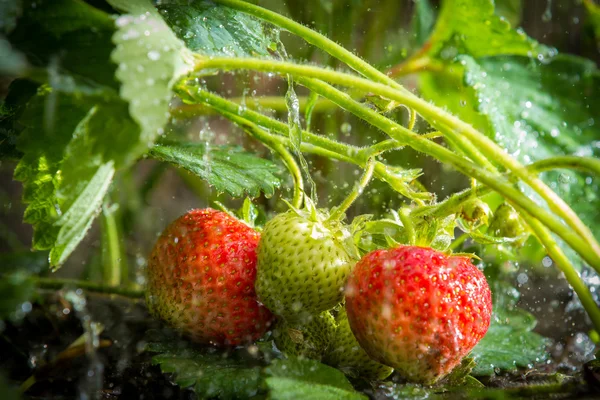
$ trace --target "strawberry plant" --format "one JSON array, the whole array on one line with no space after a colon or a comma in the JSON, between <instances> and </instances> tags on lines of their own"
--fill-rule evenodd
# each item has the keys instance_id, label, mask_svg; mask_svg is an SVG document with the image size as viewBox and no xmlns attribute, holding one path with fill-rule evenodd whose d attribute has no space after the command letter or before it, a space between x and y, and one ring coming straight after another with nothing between
<instances>
[{"instance_id":1,"label":"strawberry plant","mask_svg":"<svg viewBox=\"0 0 600 400\"><path fill-rule=\"evenodd\" d=\"M0 65L3 99L0 109L0 172L2 200L0 283L0 392L6 397L85 397L204 398L391 398L592 395L598 387L594 350L600 331L598 276L600 269L599 218L600 130L596 115L600 99L598 60L599 6L588 0L573 7L549 2L542 16L525 2L504 0L314 1L172 0L9 0L0 2ZM541 18L545 24L568 22L582 44L571 48L566 34L547 35L529 21Z\"/></svg>"}]
</instances>

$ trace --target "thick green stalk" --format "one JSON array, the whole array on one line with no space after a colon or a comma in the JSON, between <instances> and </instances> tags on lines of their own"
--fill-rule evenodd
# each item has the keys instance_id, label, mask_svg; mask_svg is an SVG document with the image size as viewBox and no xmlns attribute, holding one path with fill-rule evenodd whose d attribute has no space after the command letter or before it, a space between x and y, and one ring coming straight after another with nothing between
<instances>
[{"instance_id":1,"label":"thick green stalk","mask_svg":"<svg viewBox=\"0 0 600 400\"><path fill-rule=\"evenodd\" d=\"M278 61L247 58L212 58L199 60L196 70L201 70L206 68L225 69L249 69L268 72L284 73L294 75L298 81L308 76L341 85L351 87L380 95L399 102L415 109L435 127L444 132L452 129L464 135L479 148L484 155L495 159L529 185L547 202L550 209L563 219L588 245L593 250L595 263L600 271L600 246L589 229L579 218L568 205L536 176L532 174L523 166L511 157L494 142L468 124L453 116L449 113L410 93L402 91L352 75L317 67ZM347 94L343 94L348 100L352 100ZM585 252L590 252L588 247Z\"/></svg>"}]
</instances>

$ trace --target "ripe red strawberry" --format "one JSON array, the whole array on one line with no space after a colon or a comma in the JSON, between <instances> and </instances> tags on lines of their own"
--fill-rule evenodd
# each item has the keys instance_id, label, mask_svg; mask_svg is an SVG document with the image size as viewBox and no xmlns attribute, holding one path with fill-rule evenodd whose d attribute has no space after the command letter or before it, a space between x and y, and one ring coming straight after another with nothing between
<instances>
[{"instance_id":1,"label":"ripe red strawberry","mask_svg":"<svg viewBox=\"0 0 600 400\"><path fill-rule=\"evenodd\" d=\"M148 263L146 298L150 312L187 336L200 343L220 345L237 345L259 339L268 329L272 320L272 314L257 299L254 288L256 273L256 249L261 235L242 222L225 213L211 209L197 209L189 212L176 220L167 227L155 244Z\"/></svg>"},{"instance_id":2,"label":"ripe red strawberry","mask_svg":"<svg viewBox=\"0 0 600 400\"><path fill-rule=\"evenodd\" d=\"M466 356L485 334L489 326L492 308L490 289L483 274L466 257L448 256L432 249L412 246L402 246L387 250L376 250L364 256L352 272L346 288L346 307L351 328L359 343L372 358L395 369L408 380L420 383L431 384L448 374Z\"/></svg>"}]
</instances>

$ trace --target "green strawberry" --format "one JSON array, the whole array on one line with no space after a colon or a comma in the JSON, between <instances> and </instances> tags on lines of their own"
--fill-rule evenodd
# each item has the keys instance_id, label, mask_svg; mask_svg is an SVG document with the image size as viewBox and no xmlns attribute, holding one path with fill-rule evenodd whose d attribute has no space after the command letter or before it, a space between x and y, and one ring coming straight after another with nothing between
<instances>
[{"instance_id":1,"label":"green strawberry","mask_svg":"<svg viewBox=\"0 0 600 400\"><path fill-rule=\"evenodd\" d=\"M264 227L258 249L257 277L255 287L259 300L277 315L281 316L288 320L303 321L309 317L330 309L342 301L345 283L355 263L347 250L347 244L350 238L350 232L340 222L327 220L327 215L313 208L309 210L292 210L278 215L267 223Z\"/></svg>"},{"instance_id":2,"label":"green strawberry","mask_svg":"<svg viewBox=\"0 0 600 400\"><path fill-rule=\"evenodd\" d=\"M336 322L330 312L326 311L318 315L309 318L307 322L303 324L297 323L292 323L282 320L278 321L275 326L273 333L275 343L278 349L287 356L301 356L313 359L320 360L326 351L336 330Z\"/></svg>"},{"instance_id":3,"label":"green strawberry","mask_svg":"<svg viewBox=\"0 0 600 400\"><path fill-rule=\"evenodd\" d=\"M359 344L351 330L345 308L342 308L337 316L336 321L338 325L329 347L328 352L324 360L325 363L338 368L348 375L354 377L360 376L370 380L382 380L386 378L393 372L393 368L386 366L371 359L365 351Z\"/></svg>"}]
</instances>

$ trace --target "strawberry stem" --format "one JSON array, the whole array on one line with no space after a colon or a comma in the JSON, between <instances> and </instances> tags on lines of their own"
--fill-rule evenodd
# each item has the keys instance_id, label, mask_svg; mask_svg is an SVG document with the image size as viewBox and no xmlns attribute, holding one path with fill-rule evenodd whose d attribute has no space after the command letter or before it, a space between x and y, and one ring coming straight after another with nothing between
<instances>
[{"instance_id":1,"label":"strawberry stem","mask_svg":"<svg viewBox=\"0 0 600 400\"><path fill-rule=\"evenodd\" d=\"M362 193L370 181L372 177L375 167L375 163L373 159L369 159L365 168L365 170L360 180L354 185L353 189L339 206L334 209L331 214L329 218L330 221L340 220L344 217L347 210Z\"/></svg>"},{"instance_id":2,"label":"strawberry stem","mask_svg":"<svg viewBox=\"0 0 600 400\"><path fill-rule=\"evenodd\" d=\"M401 221L405 229L407 235L408 241L410 245L417 245L417 239L415 230L413 222L410 216L411 211L407 208L402 208L399 212L400 221Z\"/></svg>"}]
</instances>

